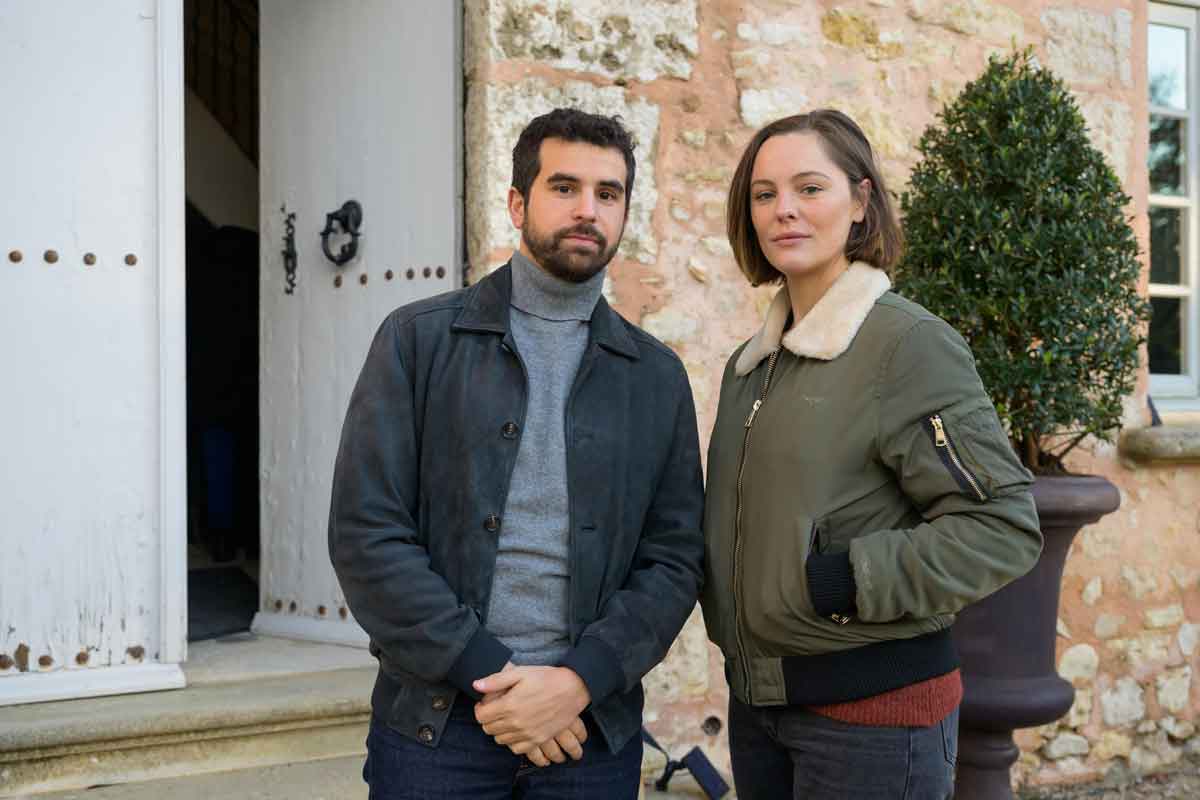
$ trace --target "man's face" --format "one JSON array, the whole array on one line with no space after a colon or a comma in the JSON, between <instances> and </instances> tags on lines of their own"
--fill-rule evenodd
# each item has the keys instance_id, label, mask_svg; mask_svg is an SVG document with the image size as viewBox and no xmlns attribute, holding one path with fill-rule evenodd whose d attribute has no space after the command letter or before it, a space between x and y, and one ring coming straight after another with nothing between
<instances>
[{"instance_id":1,"label":"man's face","mask_svg":"<svg viewBox=\"0 0 1200 800\"><path fill-rule=\"evenodd\" d=\"M616 149L550 138L541 142L539 154L540 169L524 199L514 187L509 189L508 206L513 224L522 231L521 252L553 276L572 282L584 282L604 268L614 256L623 233L626 205L626 167L623 155Z\"/></svg>"}]
</instances>

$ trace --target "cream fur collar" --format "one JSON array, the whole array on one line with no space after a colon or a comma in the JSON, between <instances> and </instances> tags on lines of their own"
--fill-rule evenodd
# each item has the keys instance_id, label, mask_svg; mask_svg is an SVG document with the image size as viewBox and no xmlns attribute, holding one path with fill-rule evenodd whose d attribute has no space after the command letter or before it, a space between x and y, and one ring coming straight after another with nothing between
<instances>
[{"instance_id":1,"label":"cream fur collar","mask_svg":"<svg viewBox=\"0 0 1200 800\"><path fill-rule=\"evenodd\" d=\"M786 286L782 287L771 303L763 327L744 348L735 366L738 377L746 375L781 344L796 356L832 361L847 350L877 299L890 289L890 281L886 273L863 262L854 262L831 286L812 309L783 336L783 332L791 307Z\"/></svg>"}]
</instances>

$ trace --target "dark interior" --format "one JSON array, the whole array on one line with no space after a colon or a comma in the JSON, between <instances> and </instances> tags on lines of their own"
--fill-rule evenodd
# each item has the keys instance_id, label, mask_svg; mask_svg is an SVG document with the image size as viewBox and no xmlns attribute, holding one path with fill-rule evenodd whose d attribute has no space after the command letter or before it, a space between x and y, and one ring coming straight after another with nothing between
<instances>
[{"instance_id":1,"label":"dark interior","mask_svg":"<svg viewBox=\"0 0 1200 800\"><path fill-rule=\"evenodd\" d=\"M186 315L188 494L189 641L214 638L247 630L257 608L260 540L258 463L259 431L258 299L259 232L231 225L216 225L189 198L186 209ZM185 78L188 90L209 111L250 162L258 164L258 0L185 0Z\"/></svg>"}]
</instances>

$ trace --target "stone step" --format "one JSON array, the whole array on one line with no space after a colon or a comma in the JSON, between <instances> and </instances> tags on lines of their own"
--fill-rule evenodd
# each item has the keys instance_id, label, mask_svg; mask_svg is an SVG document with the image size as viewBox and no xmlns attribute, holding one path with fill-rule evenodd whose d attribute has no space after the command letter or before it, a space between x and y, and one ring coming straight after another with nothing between
<instances>
[{"instance_id":1,"label":"stone step","mask_svg":"<svg viewBox=\"0 0 1200 800\"><path fill-rule=\"evenodd\" d=\"M180 690L25 705L0 710L0 798L122 783L362 754L369 717L369 697L375 674L374 668L364 667L190 686Z\"/></svg>"},{"instance_id":2,"label":"stone step","mask_svg":"<svg viewBox=\"0 0 1200 800\"><path fill-rule=\"evenodd\" d=\"M55 793L54 797L169 797L180 800L192 797L261 798L276 797L265 784L285 775L294 783L316 775L312 796L341 797L346 785L358 789L370 714L369 699L376 672L374 660L362 649L247 635L191 645L184 669L189 684L185 689L0 707L0 799ZM703 796L687 775L678 775L669 795L648 791L649 798ZM646 747L642 779L651 783L665 765L662 755ZM211 786L245 786L245 791L207 792Z\"/></svg>"}]
</instances>

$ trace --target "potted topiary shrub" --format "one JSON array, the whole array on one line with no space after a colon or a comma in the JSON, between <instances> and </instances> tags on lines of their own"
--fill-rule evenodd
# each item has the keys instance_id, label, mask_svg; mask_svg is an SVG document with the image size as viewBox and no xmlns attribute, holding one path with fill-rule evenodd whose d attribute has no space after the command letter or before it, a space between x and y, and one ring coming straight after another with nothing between
<instances>
[{"instance_id":1,"label":"potted topiary shrub","mask_svg":"<svg viewBox=\"0 0 1200 800\"><path fill-rule=\"evenodd\" d=\"M1136 292L1141 265L1127 214L1130 200L1101 154L1091 145L1082 114L1062 81L1038 65L1031 48L1005 57L992 56L984 73L963 90L919 140L921 157L901 202L909 247L897 275L898 290L946 319L969 341L983 382L1022 462L1036 475L1034 493L1046 544L1034 571L960 614L953 631L962 661L965 694L961 715L956 796L976 800L1011 797L1009 770L1019 754L1011 736L1013 729L1048 723L1064 715L1073 702L1074 689L1055 672L1055 640L1060 578L1067 552L1077 530L1119 507L1119 491L1103 477L1069 475L1063 458L1088 437L1109 441L1122 424L1123 398L1134 389L1148 305Z\"/></svg>"}]
</instances>

